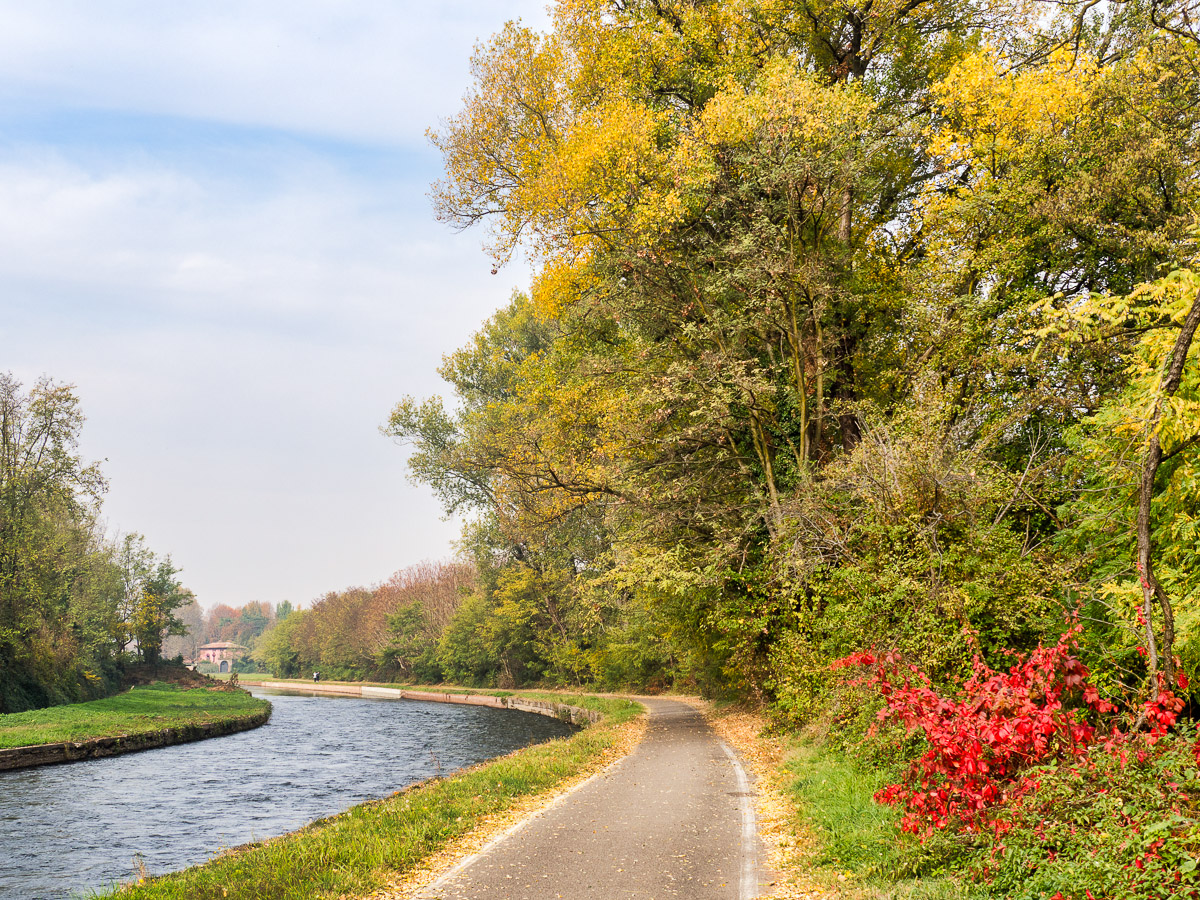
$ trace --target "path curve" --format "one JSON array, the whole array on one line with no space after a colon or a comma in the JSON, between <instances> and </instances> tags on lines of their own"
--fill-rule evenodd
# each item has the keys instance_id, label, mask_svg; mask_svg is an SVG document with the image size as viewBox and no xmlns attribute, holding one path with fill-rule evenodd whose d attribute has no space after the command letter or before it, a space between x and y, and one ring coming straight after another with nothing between
<instances>
[{"instance_id":1,"label":"path curve","mask_svg":"<svg viewBox=\"0 0 1200 900\"><path fill-rule=\"evenodd\" d=\"M758 844L749 779L734 753L711 729L697 710L679 701L639 697L650 713L645 738L628 756L461 863L416 895L423 900L592 900L664 900L668 898L750 900L758 895Z\"/></svg>"}]
</instances>

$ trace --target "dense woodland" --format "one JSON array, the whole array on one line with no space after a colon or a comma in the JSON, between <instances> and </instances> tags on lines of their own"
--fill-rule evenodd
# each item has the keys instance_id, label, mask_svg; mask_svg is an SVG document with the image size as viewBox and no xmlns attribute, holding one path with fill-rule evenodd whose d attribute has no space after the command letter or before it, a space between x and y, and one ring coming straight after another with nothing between
<instances>
[{"instance_id":1,"label":"dense woodland","mask_svg":"<svg viewBox=\"0 0 1200 900\"><path fill-rule=\"evenodd\" d=\"M135 533L114 539L101 528L99 513L105 482L97 465L84 463L77 450L83 414L71 387L42 378L27 390L10 374L0 374L0 714L102 696L115 689L125 662L158 662L165 637L183 629L174 612L192 600L169 557L156 556Z\"/></svg>"},{"instance_id":2,"label":"dense woodland","mask_svg":"<svg viewBox=\"0 0 1200 900\"><path fill-rule=\"evenodd\" d=\"M388 658L404 672L505 686L543 682L631 685L685 684L769 703L783 719L802 724L826 709L833 661L864 648L893 648L941 682L969 673L976 652L993 662L1080 628L1080 651L1105 699L1129 707L1164 688L1179 692L1200 663L1197 566L1200 442L1196 174L1200 50L1187 6L1157 4L939 3L832 5L756 0L717 3L559 0L546 34L513 24L478 49L465 107L430 135L447 167L432 196L443 219L457 227L485 226L497 267L519 252L535 264L531 290L515 296L441 367L454 399L403 399L384 431L411 446L410 471L466 522L452 592L431 611L393 585L326 596L304 626L332 636L358 621L361 636L324 645L294 620L296 670L315 665L365 672Z\"/></svg>"},{"instance_id":3,"label":"dense woodland","mask_svg":"<svg viewBox=\"0 0 1200 900\"><path fill-rule=\"evenodd\" d=\"M862 647L895 647L938 680L965 674L977 639L985 658L1055 640L1078 616L1083 654L1105 696L1126 704L1200 663L1196 613L1200 441L1195 254L1199 48L1186 7L1155 4L695 2L561 0L547 34L511 25L478 50L465 107L431 135L447 166L433 198L447 223L486 227L497 266L520 250L536 266L530 292L517 296L441 367L453 400L406 398L394 409L386 431L412 445L411 472L470 522L462 539L481 580L449 628L472 632L478 680L518 684L545 679L609 684L683 681L764 700L798 723L823 710L832 661Z\"/></svg>"}]
</instances>

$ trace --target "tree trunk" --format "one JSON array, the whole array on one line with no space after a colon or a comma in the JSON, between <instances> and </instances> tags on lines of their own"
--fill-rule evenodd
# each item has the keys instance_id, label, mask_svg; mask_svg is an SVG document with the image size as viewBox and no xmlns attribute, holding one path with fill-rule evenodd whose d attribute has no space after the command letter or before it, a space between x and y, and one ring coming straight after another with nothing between
<instances>
[{"instance_id":1,"label":"tree trunk","mask_svg":"<svg viewBox=\"0 0 1200 900\"><path fill-rule=\"evenodd\" d=\"M1174 644L1175 636L1173 608L1170 598L1155 576L1153 564L1153 547L1150 520L1155 480L1164 456L1159 436L1164 401L1174 395L1180 385L1187 356L1200 320L1200 294L1195 299L1171 352L1161 389L1148 425L1150 434L1144 456L1138 490L1137 563L1142 590L1149 669L1154 697L1159 693L1158 675L1160 662L1165 685L1172 690L1176 684ZM1161 649L1156 648L1152 613L1155 600L1163 613L1163 629Z\"/></svg>"}]
</instances>

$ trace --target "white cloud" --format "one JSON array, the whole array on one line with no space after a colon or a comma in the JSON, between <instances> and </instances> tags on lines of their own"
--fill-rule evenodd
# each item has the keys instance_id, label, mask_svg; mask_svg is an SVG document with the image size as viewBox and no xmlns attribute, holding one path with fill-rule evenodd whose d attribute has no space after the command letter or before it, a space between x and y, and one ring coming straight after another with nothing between
<instances>
[{"instance_id":1,"label":"white cloud","mask_svg":"<svg viewBox=\"0 0 1200 900\"><path fill-rule=\"evenodd\" d=\"M10 101L183 116L324 135L355 141L418 143L425 129L453 110L466 84L470 47L515 17L537 26L546 23L544 4L538 0L427 2L412 0L229 0L201 3L165 3L160 0L41 0L35 3L0 2L0 80Z\"/></svg>"}]
</instances>

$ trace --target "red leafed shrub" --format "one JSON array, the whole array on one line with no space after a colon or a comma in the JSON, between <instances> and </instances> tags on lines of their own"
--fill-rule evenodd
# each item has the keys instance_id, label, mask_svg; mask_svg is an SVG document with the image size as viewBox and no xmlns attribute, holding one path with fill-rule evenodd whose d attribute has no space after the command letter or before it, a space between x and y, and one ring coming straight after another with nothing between
<instances>
[{"instance_id":1,"label":"red leafed shrub","mask_svg":"<svg viewBox=\"0 0 1200 900\"><path fill-rule=\"evenodd\" d=\"M1143 715L1150 729L1146 737L1148 743L1153 744L1176 724L1177 718L1185 704L1183 698L1177 696L1167 687L1161 674L1158 677L1158 695L1146 702L1142 708ZM1179 673L1179 687L1185 691L1189 687L1186 675Z\"/></svg>"},{"instance_id":2,"label":"red leafed shrub","mask_svg":"<svg viewBox=\"0 0 1200 900\"><path fill-rule=\"evenodd\" d=\"M876 794L877 802L904 807L901 828L920 835L950 827L974 832L989 827L1001 833L1007 826L992 815L999 807L1036 787L1036 779L1026 771L1050 760L1079 758L1097 738L1096 728L1085 720L1085 707L1099 714L1115 711L1087 681L1088 670L1075 656L1077 628L1069 630L1055 646L1040 647L1015 661L1006 673L993 669L976 652L973 675L963 683L959 700L945 697L934 688L929 678L914 666L903 666L894 652L880 657L862 651L835 662L835 667L862 666L870 671L860 682L875 686L886 700L878 719L902 723L909 731L922 730L929 747L914 763L901 783L888 786ZM1121 740L1119 731L1109 732L1107 740ZM1170 702L1160 710L1168 714Z\"/></svg>"}]
</instances>

